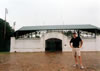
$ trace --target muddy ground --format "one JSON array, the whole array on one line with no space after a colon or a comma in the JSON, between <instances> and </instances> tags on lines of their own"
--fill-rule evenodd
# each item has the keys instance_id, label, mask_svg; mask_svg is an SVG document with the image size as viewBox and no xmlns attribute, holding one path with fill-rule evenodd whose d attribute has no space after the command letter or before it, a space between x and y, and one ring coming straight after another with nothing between
<instances>
[{"instance_id":1,"label":"muddy ground","mask_svg":"<svg viewBox=\"0 0 100 71\"><path fill-rule=\"evenodd\" d=\"M100 52L82 52L83 64L85 67L85 69L81 70L79 67L75 68L77 67L73 67L74 61L73 56L72 58L72 53L70 52L48 52L44 53L42 52L40 53L0 53L0 71L100 71Z\"/></svg>"}]
</instances>

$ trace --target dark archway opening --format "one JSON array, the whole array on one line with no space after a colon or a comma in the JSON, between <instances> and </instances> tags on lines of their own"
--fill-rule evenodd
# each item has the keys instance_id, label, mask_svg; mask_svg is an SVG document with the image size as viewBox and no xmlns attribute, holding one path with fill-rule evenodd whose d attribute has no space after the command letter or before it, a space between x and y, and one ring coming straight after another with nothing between
<instances>
[{"instance_id":1,"label":"dark archway opening","mask_svg":"<svg viewBox=\"0 0 100 71\"><path fill-rule=\"evenodd\" d=\"M58 51L62 51L62 40L55 38L49 38L51 39L47 39L45 42L46 46L45 50L48 51L53 52Z\"/></svg>"}]
</instances>

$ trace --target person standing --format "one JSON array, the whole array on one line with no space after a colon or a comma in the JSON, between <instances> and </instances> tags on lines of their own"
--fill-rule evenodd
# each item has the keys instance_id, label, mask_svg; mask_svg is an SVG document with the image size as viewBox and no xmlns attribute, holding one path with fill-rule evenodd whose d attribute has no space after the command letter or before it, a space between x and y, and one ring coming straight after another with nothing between
<instances>
[{"instance_id":1,"label":"person standing","mask_svg":"<svg viewBox=\"0 0 100 71\"><path fill-rule=\"evenodd\" d=\"M82 63L82 61L80 49L82 47L83 43L82 39L81 39L79 35L78 37L76 31L75 33L74 31L73 36L70 41L70 47L72 48L72 52L74 56L75 60L75 65L73 66L78 66L77 56L78 56L80 64L80 68L83 69L84 67Z\"/></svg>"}]
</instances>

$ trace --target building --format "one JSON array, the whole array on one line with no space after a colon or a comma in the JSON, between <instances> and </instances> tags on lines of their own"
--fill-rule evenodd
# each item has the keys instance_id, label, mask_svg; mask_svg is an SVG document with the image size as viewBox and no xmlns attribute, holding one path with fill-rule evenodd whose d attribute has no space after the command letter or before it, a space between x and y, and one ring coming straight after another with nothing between
<instances>
[{"instance_id":1,"label":"building","mask_svg":"<svg viewBox=\"0 0 100 71\"><path fill-rule=\"evenodd\" d=\"M100 34L100 29L97 27L89 24L87 25L55 25L39 26L25 26L16 31L12 37L11 38L11 47L10 52L38 52L53 51L60 51L62 52L71 51L71 49L69 45L69 42L71 38L72 34L72 32L76 31L78 33L78 37L79 35L83 40L84 41L83 48L80 49L83 51L100 51L100 50L99 46L100 47L99 43L100 39L99 32Z\"/></svg>"}]
</instances>

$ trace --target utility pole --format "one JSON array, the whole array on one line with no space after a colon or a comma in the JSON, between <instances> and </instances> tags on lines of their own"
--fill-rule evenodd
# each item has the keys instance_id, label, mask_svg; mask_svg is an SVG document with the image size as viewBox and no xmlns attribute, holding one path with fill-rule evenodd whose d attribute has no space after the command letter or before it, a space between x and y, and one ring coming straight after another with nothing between
<instances>
[{"instance_id":1,"label":"utility pole","mask_svg":"<svg viewBox=\"0 0 100 71\"><path fill-rule=\"evenodd\" d=\"M5 19L4 30L4 40L6 37L6 14L8 14L8 11L6 7L5 10Z\"/></svg>"},{"instance_id":2,"label":"utility pole","mask_svg":"<svg viewBox=\"0 0 100 71\"><path fill-rule=\"evenodd\" d=\"M15 28L16 22L17 21L13 22L13 29L15 32Z\"/></svg>"}]
</instances>

